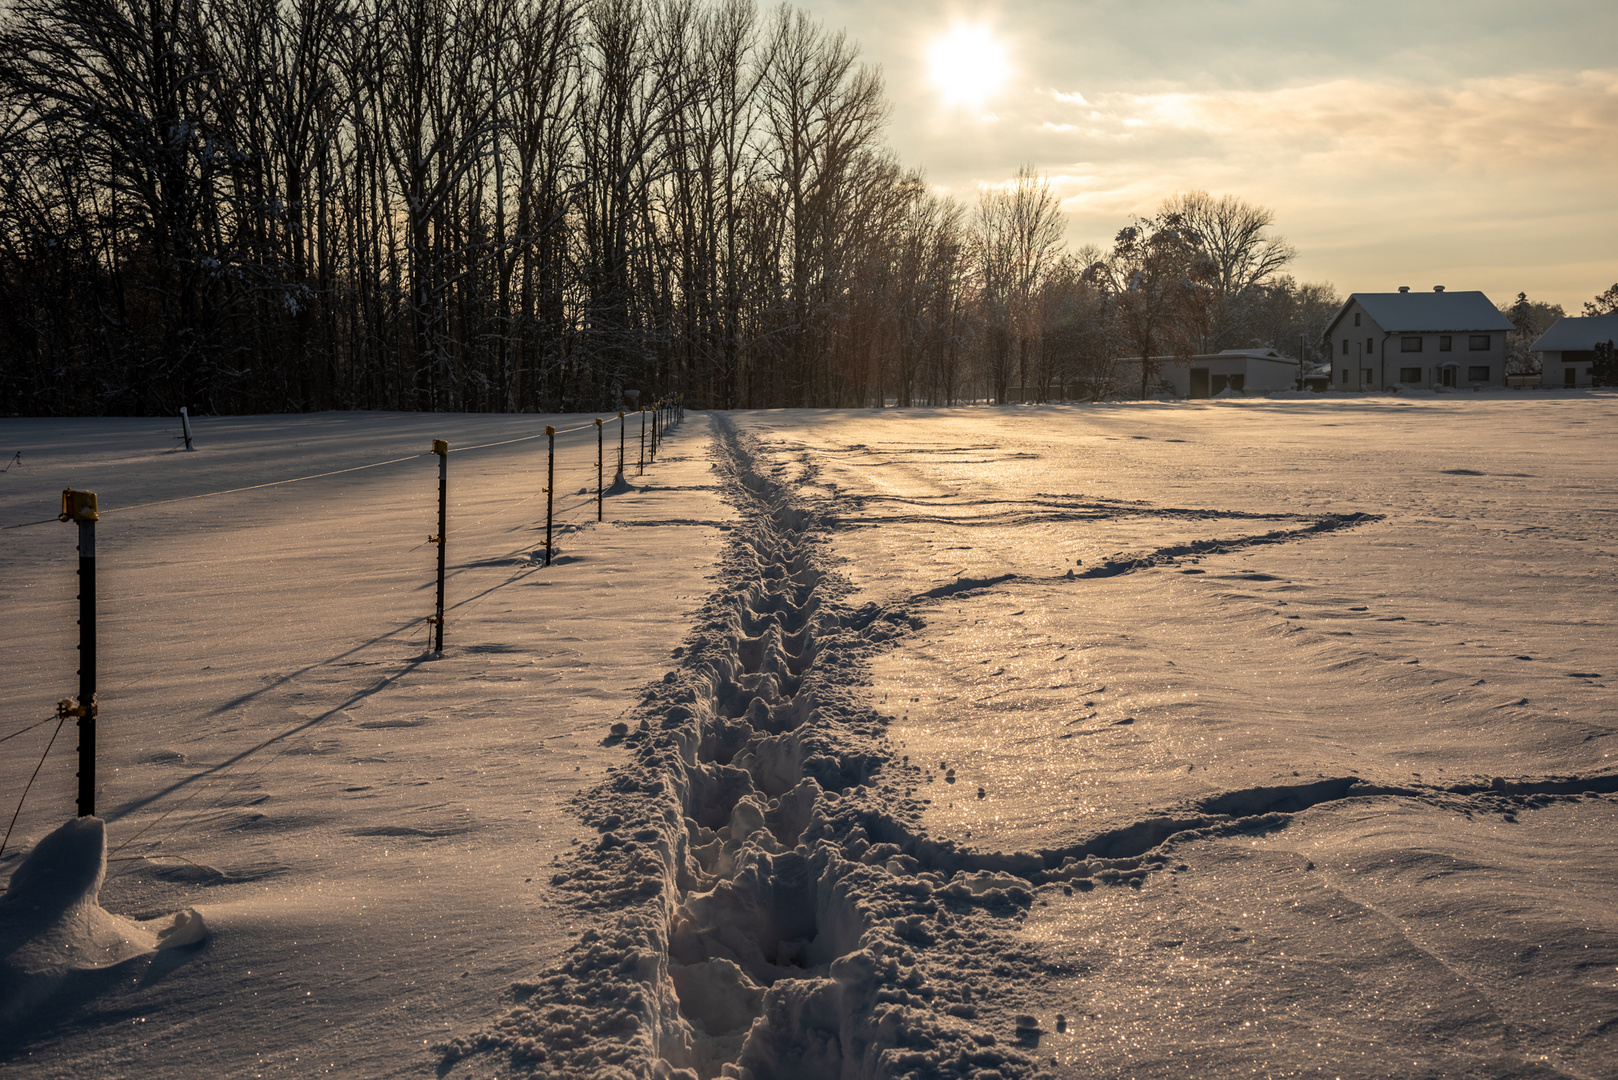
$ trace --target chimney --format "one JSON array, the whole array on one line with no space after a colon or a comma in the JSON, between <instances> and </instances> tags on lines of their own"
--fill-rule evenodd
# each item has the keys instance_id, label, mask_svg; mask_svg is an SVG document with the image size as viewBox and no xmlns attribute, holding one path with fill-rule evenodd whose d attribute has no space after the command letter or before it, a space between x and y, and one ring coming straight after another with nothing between
<instances>
[{"instance_id":1,"label":"chimney","mask_svg":"<svg viewBox=\"0 0 1618 1080\"><path fill-rule=\"evenodd\" d=\"M1436 293L1443 293L1445 290L1445 286L1441 285L1435 285L1432 290Z\"/></svg>"},{"instance_id":2,"label":"chimney","mask_svg":"<svg viewBox=\"0 0 1618 1080\"><path fill-rule=\"evenodd\" d=\"M1410 286L1398 286L1398 292L1402 294L1408 293L1410 290Z\"/></svg>"}]
</instances>

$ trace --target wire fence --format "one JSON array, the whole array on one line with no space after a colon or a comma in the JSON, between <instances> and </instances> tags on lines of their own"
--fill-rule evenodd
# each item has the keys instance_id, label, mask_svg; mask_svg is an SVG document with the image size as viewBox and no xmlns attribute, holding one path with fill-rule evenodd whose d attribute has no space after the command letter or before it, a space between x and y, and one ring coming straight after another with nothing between
<instances>
[{"instance_id":1,"label":"wire fence","mask_svg":"<svg viewBox=\"0 0 1618 1080\"><path fill-rule=\"evenodd\" d=\"M604 465L603 420L597 419L565 428L548 427L542 433L455 447L436 439L432 450L358 465L254 484L95 510L95 496L89 496L90 514L101 516L270 489L404 463L440 455L440 532L403 552L408 555L436 542L442 552L447 544L444 476L449 455L518 445L542 439L548 440L547 485L541 492L547 496L545 567L551 564L553 517L572 513L594 501L599 509L606 492ZM109 851L109 862L143 861L147 855L119 856L124 850L213 789L230 780L213 800L147 843L155 847L192 826L280 755L262 758L261 752L354 703L355 697L316 718L289 731L280 731L215 767L200 786L181 783L136 804L153 802L188 785L192 789ZM361 570L291 606L279 606L269 615L209 641L205 646L162 667L144 672L104 691L113 698L137 686L199 660L221 648L315 604L329 604L333 596L361 581L397 571L393 565L380 565ZM599 433L596 452L597 492L558 507L554 501L555 437L593 429ZM56 722L55 727L20 795L0 845L0 856L4 855L29 796L68 719L79 717L82 750L85 720L93 733L99 693L92 693L90 702L62 699L54 714L32 721L0 738L0 745ZM637 464L641 471L654 460L664 435L685 416L682 403L676 399L658 401L634 414L620 412L613 418L619 421L619 459L614 481L622 478L628 467L626 425L630 414L642 418ZM439 558L437 614L417 617L373 640L403 635L426 622L431 636L435 622L441 651L445 608L443 596L445 581L457 575L446 572L444 560ZM64 492L63 511L55 516L0 527L4 531L73 520L69 496L89 493ZM360 695L368 697L414 668L416 661L409 661ZM462 609L491 591L451 604L450 610ZM80 574L84 574L83 535L81 530ZM532 492L511 505L520 505L538 496ZM238 768L251 760L255 767L244 773ZM81 616L81 657L85 645ZM87 766L93 770L93 762L81 762L81 771ZM190 861L166 854L160 857ZM92 629L91 654L94 648Z\"/></svg>"}]
</instances>

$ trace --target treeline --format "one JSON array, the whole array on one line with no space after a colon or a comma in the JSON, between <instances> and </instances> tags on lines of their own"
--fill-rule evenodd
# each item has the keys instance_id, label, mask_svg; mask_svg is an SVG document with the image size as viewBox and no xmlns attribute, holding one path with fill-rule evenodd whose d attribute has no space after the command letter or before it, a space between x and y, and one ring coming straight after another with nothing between
<instances>
[{"instance_id":1,"label":"treeline","mask_svg":"<svg viewBox=\"0 0 1618 1080\"><path fill-rule=\"evenodd\" d=\"M966 208L936 194L883 143L887 106L879 73L859 62L855 45L787 6L763 13L746 0L15 0L0 18L0 412L146 414L185 406L221 412L362 408L483 411L613 409L627 388L713 407L848 406L1095 394L1113 355L1266 341L1287 350L1320 297L1280 274L1291 250L1267 234L1268 212L1195 194L1178 198L1262 217L1228 265L1180 207L1131 227L1176 236L1183 258L1151 340L1140 341L1128 317L1148 280L1122 236L1112 252L1063 250L1061 215L1047 185L1029 172Z\"/></svg>"}]
</instances>

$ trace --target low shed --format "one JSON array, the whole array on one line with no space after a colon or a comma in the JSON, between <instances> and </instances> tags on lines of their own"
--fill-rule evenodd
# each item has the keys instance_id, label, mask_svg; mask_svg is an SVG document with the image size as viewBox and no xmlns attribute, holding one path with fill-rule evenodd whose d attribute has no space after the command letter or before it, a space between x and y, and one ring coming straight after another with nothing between
<instances>
[{"instance_id":1,"label":"low shed","mask_svg":"<svg viewBox=\"0 0 1618 1080\"><path fill-rule=\"evenodd\" d=\"M1618 313L1600 316L1566 317L1557 320L1531 347L1531 351L1541 353L1542 386L1546 388L1591 387L1591 368L1595 345L1600 342L1618 341Z\"/></svg>"},{"instance_id":2,"label":"low shed","mask_svg":"<svg viewBox=\"0 0 1618 1080\"><path fill-rule=\"evenodd\" d=\"M1209 398L1226 392L1250 395L1261 395L1277 391L1298 389L1301 365L1297 359L1284 356L1274 349L1232 349L1210 354L1201 354L1165 365L1162 375L1172 383L1176 394L1183 398Z\"/></svg>"}]
</instances>

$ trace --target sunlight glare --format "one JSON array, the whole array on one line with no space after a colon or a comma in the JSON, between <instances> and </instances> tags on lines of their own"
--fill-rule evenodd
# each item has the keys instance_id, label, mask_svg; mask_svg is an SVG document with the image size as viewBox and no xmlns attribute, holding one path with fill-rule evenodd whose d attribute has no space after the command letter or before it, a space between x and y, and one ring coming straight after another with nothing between
<instances>
[{"instance_id":1,"label":"sunlight glare","mask_svg":"<svg viewBox=\"0 0 1618 1080\"><path fill-rule=\"evenodd\" d=\"M1005 82L1009 74L1009 65L1003 45L994 38L988 27L980 24L957 24L945 35L935 40L929 50L930 81L940 92L945 105L981 109L986 102Z\"/></svg>"}]
</instances>

